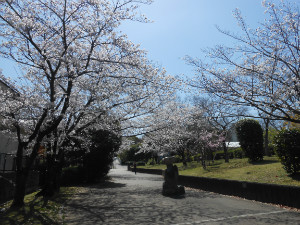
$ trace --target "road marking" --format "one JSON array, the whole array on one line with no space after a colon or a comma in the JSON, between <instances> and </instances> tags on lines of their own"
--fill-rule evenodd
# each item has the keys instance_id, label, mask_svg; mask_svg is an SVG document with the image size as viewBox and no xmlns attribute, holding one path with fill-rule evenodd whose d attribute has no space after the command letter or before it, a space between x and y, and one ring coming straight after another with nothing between
<instances>
[{"instance_id":1,"label":"road marking","mask_svg":"<svg viewBox=\"0 0 300 225\"><path fill-rule=\"evenodd\" d=\"M198 221L182 223L174 224L175 225L184 225L197 224L209 222L214 222L226 220L230 219L241 218L249 217L254 216L258 216L274 214L287 212L286 210L284 210L279 211L275 211L263 213L249 214L233 216L229 217L225 217L214 219L210 219Z\"/></svg>"}]
</instances>

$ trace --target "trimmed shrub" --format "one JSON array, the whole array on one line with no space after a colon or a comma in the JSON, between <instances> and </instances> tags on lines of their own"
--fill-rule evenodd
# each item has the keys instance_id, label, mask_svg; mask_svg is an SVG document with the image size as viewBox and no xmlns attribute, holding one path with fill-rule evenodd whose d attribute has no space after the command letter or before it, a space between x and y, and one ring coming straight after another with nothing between
<instances>
[{"instance_id":1,"label":"trimmed shrub","mask_svg":"<svg viewBox=\"0 0 300 225\"><path fill-rule=\"evenodd\" d=\"M240 143L241 147L245 153L245 156L252 162L256 161L263 160L263 130L261 126L258 121L251 119L246 119L239 121L236 125L236 129L237 137Z\"/></svg>"},{"instance_id":2,"label":"trimmed shrub","mask_svg":"<svg viewBox=\"0 0 300 225\"><path fill-rule=\"evenodd\" d=\"M224 159L225 159L225 154L223 150L219 151L213 152L213 156L215 160ZM231 159L235 158L234 157L234 150L231 149L227 151L228 157Z\"/></svg>"},{"instance_id":3,"label":"trimmed shrub","mask_svg":"<svg viewBox=\"0 0 300 225\"><path fill-rule=\"evenodd\" d=\"M74 185L82 184L83 183L85 178L84 171L82 167L74 166L76 167L71 167L63 168L62 173L61 181L61 185L67 186Z\"/></svg>"},{"instance_id":4,"label":"trimmed shrub","mask_svg":"<svg viewBox=\"0 0 300 225\"><path fill-rule=\"evenodd\" d=\"M113 162L113 158L119 148L121 144L121 137L107 130L98 130L96 131L91 131L91 136L92 136L91 140L93 144L90 148L90 152L85 155L83 161L83 167L85 171L85 175L88 182L96 182L100 180L106 176L110 169L111 165Z\"/></svg>"},{"instance_id":5,"label":"trimmed shrub","mask_svg":"<svg viewBox=\"0 0 300 225\"><path fill-rule=\"evenodd\" d=\"M269 144L268 147L270 156L271 155L275 155L275 148L273 144Z\"/></svg>"},{"instance_id":6,"label":"trimmed shrub","mask_svg":"<svg viewBox=\"0 0 300 225\"><path fill-rule=\"evenodd\" d=\"M275 140L275 149L276 153L280 160L283 165L284 169L290 174L295 174L300 171L300 130L294 129L290 129L292 130L284 130L280 131Z\"/></svg>"},{"instance_id":7,"label":"trimmed shrub","mask_svg":"<svg viewBox=\"0 0 300 225\"><path fill-rule=\"evenodd\" d=\"M180 163L182 161L182 157L178 155L175 155L175 163Z\"/></svg>"},{"instance_id":8,"label":"trimmed shrub","mask_svg":"<svg viewBox=\"0 0 300 225\"><path fill-rule=\"evenodd\" d=\"M236 148L233 153L234 154L234 158L241 158L239 159L244 158L245 155L243 150L241 149L243 148Z\"/></svg>"},{"instance_id":9,"label":"trimmed shrub","mask_svg":"<svg viewBox=\"0 0 300 225\"><path fill-rule=\"evenodd\" d=\"M215 160L224 159L225 153L224 155L224 151L217 151L213 153L213 155Z\"/></svg>"},{"instance_id":10,"label":"trimmed shrub","mask_svg":"<svg viewBox=\"0 0 300 225\"><path fill-rule=\"evenodd\" d=\"M146 163L142 161L139 161L135 164L138 166L145 166Z\"/></svg>"},{"instance_id":11,"label":"trimmed shrub","mask_svg":"<svg viewBox=\"0 0 300 225\"><path fill-rule=\"evenodd\" d=\"M193 156L193 161L197 161L197 162L201 161L201 154L200 153L198 154Z\"/></svg>"}]
</instances>

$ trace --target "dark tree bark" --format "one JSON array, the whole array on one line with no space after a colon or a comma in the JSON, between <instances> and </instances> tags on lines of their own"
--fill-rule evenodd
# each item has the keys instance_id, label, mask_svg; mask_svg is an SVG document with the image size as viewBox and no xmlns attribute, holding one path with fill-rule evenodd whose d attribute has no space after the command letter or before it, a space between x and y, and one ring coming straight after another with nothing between
<instances>
[{"instance_id":1,"label":"dark tree bark","mask_svg":"<svg viewBox=\"0 0 300 225\"><path fill-rule=\"evenodd\" d=\"M265 130L264 145L264 152L266 156L270 156L269 148L268 146L269 142L269 138L268 134L269 132L269 125L270 119L266 118L265 120L264 118L265 126L266 126Z\"/></svg>"},{"instance_id":2,"label":"dark tree bark","mask_svg":"<svg viewBox=\"0 0 300 225\"><path fill-rule=\"evenodd\" d=\"M11 206L13 208L19 208L23 206L24 204L24 196L25 198L27 180L29 172L36 158L42 137L38 136L35 144L30 155L26 160L25 166L23 166L23 152L26 147L27 147L27 143L23 142L19 142L17 153L16 164L17 169L16 174L16 182L14 195L13 202Z\"/></svg>"},{"instance_id":3,"label":"dark tree bark","mask_svg":"<svg viewBox=\"0 0 300 225\"><path fill-rule=\"evenodd\" d=\"M13 202L11 206L13 208L19 208L23 206L24 204L24 199L26 187L26 183L28 176L28 171L26 170L20 170L22 171L17 171L16 176L16 183L14 195Z\"/></svg>"},{"instance_id":4,"label":"dark tree bark","mask_svg":"<svg viewBox=\"0 0 300 225\"><path fill-rule=\"evenodd\" d=\"M16 177L14 195L13 202L11 207L15 208L22 207L24 204L24 200L26 183L28 172L24 169L23 168L23 152L25 145L25 143L21 142L19 142L18 147L16 161Z\"/></svg>"},{"instance_id":5,"label":"dark tree bark","mask_svg":"<svg viewBox=\"0 0 300 225\"><path fill-rule=\"evenodd\" d=\"M229 158L228 151L225 140L222 142L224 152L225 162L228 163L229 163Z\"/></svg>"}]
</instances>

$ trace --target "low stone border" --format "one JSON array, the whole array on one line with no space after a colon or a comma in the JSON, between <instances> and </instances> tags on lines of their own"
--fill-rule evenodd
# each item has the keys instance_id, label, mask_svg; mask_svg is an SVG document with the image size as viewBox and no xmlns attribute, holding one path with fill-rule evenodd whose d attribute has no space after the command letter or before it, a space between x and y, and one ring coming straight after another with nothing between
<instances>
[{"instance_id":1,"label":"low stone border","mask_svg":"<svg viewBox=\"0 0 300 225\"><path fill-rule=\"evenodd\" d=\"M271 184L267 184L251 182L247 182L231 180L211 178L190 176L179 175L179 184L183 185L187 187L195 188L203 190L222 194L227 195L236 196L251 200L254 200L267 203L277 204L300 209L300 187L292 186ZM149 169L137 168L137 172L162 175L162 170L158 169Z\"/></svg>"}]
</instances>

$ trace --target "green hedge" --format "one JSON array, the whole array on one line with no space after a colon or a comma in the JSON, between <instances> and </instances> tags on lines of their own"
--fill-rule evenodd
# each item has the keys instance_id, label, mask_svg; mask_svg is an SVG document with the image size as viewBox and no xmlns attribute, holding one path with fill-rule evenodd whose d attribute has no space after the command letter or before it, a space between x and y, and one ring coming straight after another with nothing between
<instances>
[{"instance_id":1,"label":"green hedge","mask_svg":"<svg viewBox=\"0 0 300 225\"><path fill-rule=\"evenodd\" d=\"M245 156L245 154L242 148L236 148L235 150L234 148L233 155L234 153L234 158L244 158Z\"/></svg>"},{"instance_id":2,"label":"green hedge","mask_svg":"<svg viewBox=\"0 0 300 225\"><path fill-rule=\"evenodd\" d=\"M284 168L288 173L293 174L300 172L300 131L296 129L293 129L289 130L284 130L280 131L275 140L275 146L276 152Z\"/></svg>"},{"instance_id":3,"label":"green hedge","mask_svg":"<svg viewBox=\"0 0 300 225\"><path fill-rule=\"evenodd\" d=\"M63 168L61 180L61 185L65 186L76 185L81 184L85 182L84 170L82 167L76 166L75 167L71 167Z\"/></svg>"},{"instance_id":4,"label":"green hedge","mask_svg":"<svg viewBox=\"0 0 300 225\"><path fill-rule=\"evenodd\" d=\"M246 157L250 159L248 160L253 162L263 160L263 130L261 126L258 121L251 119L244 119L239 121L236 125L236 131L237 137L241 146L241 147L245 153Z\"/></svg>"},{"instance_id":5,"label":"green hedge","mask_svg":"<svg viewBox=\"0 0 300 225\"><path fill-rule=\"evenodd\" d=\"M213 153L214 159L217 160L221 159L225 159L225 155L224 151L217 151ZM228 156L230 159L234 158L234 149L232 149L228 150Z\"/></svg>"}]
</instances>

